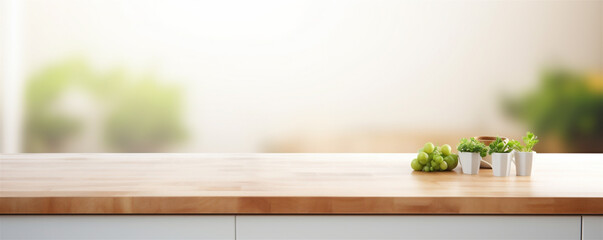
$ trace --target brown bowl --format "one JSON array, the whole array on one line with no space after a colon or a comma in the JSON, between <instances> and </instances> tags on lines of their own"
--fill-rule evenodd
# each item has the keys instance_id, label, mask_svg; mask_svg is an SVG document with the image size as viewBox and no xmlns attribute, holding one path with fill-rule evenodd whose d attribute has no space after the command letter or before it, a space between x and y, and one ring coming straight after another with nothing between
<instances>
[{"instance_id":1,"label":"brown bowl","mask_svg":"<svg viewBox=\"0 0 603 240\"><path fill-rule=\"evenodd\" d=\"M483 143L487 146L489 146L489 144L496 140L497 137L495 136L476 136L475 139ZM491 166L483 162L480 162L480 168L486 168L490 169L492 167ZM491 156L489 155L485 155L487 156L483 158L483 160L491 164L492 163ZM508 138L504 137L499 137L505 142L509 141L508 140Z\"/></svg>"}]
</instances>

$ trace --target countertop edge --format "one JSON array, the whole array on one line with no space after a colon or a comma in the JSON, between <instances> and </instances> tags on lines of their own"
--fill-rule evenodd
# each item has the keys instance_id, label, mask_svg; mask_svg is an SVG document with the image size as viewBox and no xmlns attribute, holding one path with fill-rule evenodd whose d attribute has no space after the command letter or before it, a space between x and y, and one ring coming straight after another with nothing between
<instances>
[{"instance_id":1,"label":"countertop edge","mask_svg":"<svg viewBox=\"0 0 603 240\"><path fill-rule=\"evenodd\" d=\"M121 196L99 197L68 197L0 197L0 214L6 215L21 214L116 214L120 215L137 214L284 214L320 214L325 215L349 214L372 215L411 214L413 215L453 214L533 215L603 215L603 197L457 197L389 197L371 196L363 197L323 196L274 196L270 197L260 196Z\"/></svg>"}]
</instances>

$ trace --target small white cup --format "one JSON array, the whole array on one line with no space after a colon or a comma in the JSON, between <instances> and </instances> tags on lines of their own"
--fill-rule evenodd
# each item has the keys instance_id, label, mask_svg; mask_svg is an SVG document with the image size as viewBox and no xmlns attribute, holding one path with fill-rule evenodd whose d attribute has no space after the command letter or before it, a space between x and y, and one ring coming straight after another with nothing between
<instances>
[{"instance_id":1,"label":"small white cup","mask_svg":"<svg viewBox=\"0 0 603 240\"><path fill-rule=\"evenodd\" d=\"M481 163L482 159L479 153L469 152L460 152L458 153L459 157L459 161L461 165L462 171L465 174L471 174L473 175L478 174L480 166L480 161Z\"/></svg>"},{"instance_id":2,"label":"small white cup","mask_svg":"<svg viewBox=\"0 0 603 240\"><path fill-rule=\"evenodd\" d=\"M492 156L492 171L494 176L505 177L505 176L509 176L510 172L510 166L512 155L512 153L493 153Z\"/></svg>"},{"instance_id":3,"label":"small white cup","mask_svg":"<svg viewBox=\"0 0 603 240\"><path fill-rule=\"evenodd\" d=\"M517 176L531 176L532 168L532 164L536 154L536 152L520 152L516 151L514 154L515 157L516 173Z\"/></svg>"}]
</instances>

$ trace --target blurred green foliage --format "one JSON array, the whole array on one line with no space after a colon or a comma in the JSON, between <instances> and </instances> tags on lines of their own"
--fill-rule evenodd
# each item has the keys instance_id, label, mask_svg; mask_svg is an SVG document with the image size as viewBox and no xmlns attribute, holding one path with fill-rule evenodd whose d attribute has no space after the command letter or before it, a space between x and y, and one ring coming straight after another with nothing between
<instances>
[{"instance_id":1,"label":"blurred green foliage","mask_svg":"<svg viewBox=\"0 0 603 240\"><path fill-rule=\"evenodd\" d=\"M98 103L98 108L91 111L106 110L106 114L102 115L104 139L105 146L101 148L116 152L161 152L171 145L183 140L185 136L185 130L181 119L182 103L180 88L162 85L152 76L131 78L122 70L116 69L103 73L94 72L83 59L70 59L50 66L37 73L26 84L25 135L25 152L63 152L66 141L77 136L84 128L94 126L84 126L81 120L62 112L57 111L52 107L66 92L67 88L74 87L82 89Z\"/></svg>"},{"instance_id":2,"label":"blurred green foliage","mask_svg":"<svg viewBox=\"0 0 603 240\"><path fill-rule=\"evenodd\" d=\"M113 151L122 152L154 152L161 151L163 147L173 142L180 140L184 137L184 130L180 119L179 118L181 111L180 105L181 99L178 89L164 87L159 85L151 79L145 79L144 81L128 86L123 91L117 99L118 103L114 105L105 123L106 135L105 134L106 142Z\"/></svg>"},{"instance_id":3,"label":"blurred green foliage","mask_svg":"<svg viewBox=\"0 0 603 240\"><path fill-rule=\"evenodd\" d=\"M524 122L539 135L560 137L567 152L603 152L603 75L590 75L574 72L566 69L552 68L543 72L540 83L537 89L526 93L518 98L505 101L505 109L511 115Z\"/></svg>"}]
</instances>

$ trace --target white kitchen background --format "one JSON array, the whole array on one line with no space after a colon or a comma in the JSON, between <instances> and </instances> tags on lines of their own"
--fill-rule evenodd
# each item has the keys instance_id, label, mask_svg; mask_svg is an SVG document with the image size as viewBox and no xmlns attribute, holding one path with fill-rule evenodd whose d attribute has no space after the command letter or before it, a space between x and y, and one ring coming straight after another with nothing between
<instances>
[{"instance_id":1,"label":"white kitchen background","mask_svg":"<svg viewBox=\"0 0 603 240\"><path fill-rule=\"evenodd\" d=\"M459 138L484 134L520 136L527 130L525 126L504 116L500 106L501 96L537 87L540 72L545 66L558 65L587 72L603 72L603 1L299 1L93 0L1 0L0 52L2 153L26 152L24 114L27 80L43 69L69 59L80 59L100 73L119 68L133 76L152 75L162 84L182 89L183 104L182 119L186 138L160 151L193 152L413 152L427 140L433 139L454 145ZM56 108L81 120L82 129L65 141L58 151L69 152L103 152L112 150L103 145L100 129L98 107L76 89L67 92Z\"/></svg>"}]
</instances>

